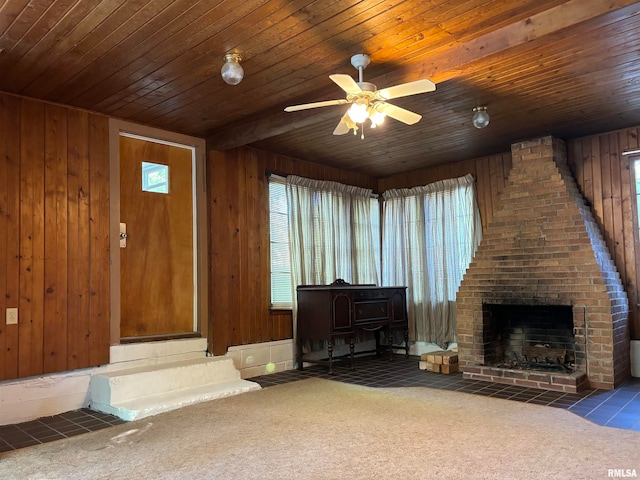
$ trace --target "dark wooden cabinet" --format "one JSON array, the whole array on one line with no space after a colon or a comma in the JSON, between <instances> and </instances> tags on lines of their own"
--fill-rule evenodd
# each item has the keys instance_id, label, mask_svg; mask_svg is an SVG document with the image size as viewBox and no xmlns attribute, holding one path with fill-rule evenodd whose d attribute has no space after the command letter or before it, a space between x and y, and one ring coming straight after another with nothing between
<instances>
[{"instance_id":1,"label":"dark wooden cabinet","mask_svg":"<svg viewBox=\"0 0 640 480\"><path fill-rule=\"evenodd\" d=\"M351 369L354 365L354 342L358 330L375 332L377 354L383 347L380 341L380 335L386 334L388 351L390 360L394 348L404 349L408 356L408 325L406 301L406 287L399 286L387 287L379 287L372 285L351 285L339 282L331 285L297 286L298 311L296 340L297 350L296 360L299 369L303 369L303 363L328 363L329 373L333 372L333 352L335 339L342 338L349 341ZM302 348L304 340L326 340L328 360L311 360L304 357ZM404 339L404 345L393 345L393 330L402 330Z\"/></svg>"}]
</instances>

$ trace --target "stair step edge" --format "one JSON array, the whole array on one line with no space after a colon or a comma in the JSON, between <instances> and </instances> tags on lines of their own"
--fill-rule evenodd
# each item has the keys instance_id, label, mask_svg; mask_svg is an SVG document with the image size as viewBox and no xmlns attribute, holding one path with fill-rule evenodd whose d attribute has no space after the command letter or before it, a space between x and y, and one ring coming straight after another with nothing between
<instances>
[{"instance_id":1,"label":"stair step edge","mask_svg":"<svg viewBox=\"0 0 640 480\"><path fill-rule=\"evenodd\" d=\"M172 369L195 368L210 368L214 366L221 367L231 367L235 368L233 361L230 357L201 357L199 358L168 362L158 363L136 367L119 369L98 373L93 376L106 378L123 377L132 376L157 372L165 372Z\"/></svg>"},{"instance_id":2,"label":"stair step edge","mask_svg":"<svg viewBox=\"0 0 640 480\"><path fill-rule=\"evenodd\" d=\"M157 394L119 402L114 402L113 404L95 403L91 404L92 409L117 416L122 419L128 421L136 420L186 406L257 390L262 388L259 384L245 380L230 381L184 389L163 394Z\"/></svg>"}]
</instances>

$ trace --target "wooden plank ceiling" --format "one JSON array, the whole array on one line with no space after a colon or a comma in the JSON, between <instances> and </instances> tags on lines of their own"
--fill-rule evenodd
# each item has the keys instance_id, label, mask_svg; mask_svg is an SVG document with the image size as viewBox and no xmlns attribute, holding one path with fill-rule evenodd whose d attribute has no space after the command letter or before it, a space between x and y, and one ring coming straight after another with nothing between
<instances>
[{"instance_id":1,"label":"wooden plank ceiling","mask_svg":"<svg viewBox=\"0 0 640 480\"><path fill-rule=\"evenodd\" d=\"M640 2L617 0L371 0L355 2L332 0L224 0L212 1L168 0L79 0L39 1L0 0L0 90L78 107L207 139L212 148L222 149L246 145L380 177L442 163L508 151L512 142L545 133L571 138L640 124ZM389 119L377 130L366 129L366 137L331 135L347 106L334 106L293 113L282 112L287 105L343 98L344 94L327 76L335 72L358 76L349 59L355 53L369 53L372 64L364 70L364 78L381 88L426 77L437 83L437 91L398 99L391 102L424 116L420 122L411 127ZM220 76L223 55L231 51L242 54L245 79L237 86L225 85ZM490 126L480 131L471 125L472 108L485 104L491 116Z\"/></svg>"}]
</instances>

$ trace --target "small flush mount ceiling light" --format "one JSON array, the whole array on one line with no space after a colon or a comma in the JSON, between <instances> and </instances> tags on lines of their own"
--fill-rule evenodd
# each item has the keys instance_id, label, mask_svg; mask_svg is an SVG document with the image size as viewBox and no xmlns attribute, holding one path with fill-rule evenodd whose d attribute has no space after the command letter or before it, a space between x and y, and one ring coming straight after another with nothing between
<instances>
[{"instance_id":1,"label":"small flush mount ceiling light","mask_svg":"<svg viewBox=\"0 0 640 480\"><path fill-rule=\"evenodd\" d=\"M221 75L223 79L227 84L231 85L235 85L239 84L242 80L244 75L244 71L240 63L242 58L239 54L233 53L229 53L224 56L224 60L225 62L221 70Z\"/></svg>"},{"instance_id":2,"label":"small flush mount ceiling light","mask_svg":"<svg viewBox=\"0 0 640 480\"><path fill-rule=\"evenodd\" d=\"M487 106L478 106L473 109L474 113L472 119L473 126L479 129L485 128L489 123L490 117L487 111L486 112Z\"/></svg>"}]
</instances>

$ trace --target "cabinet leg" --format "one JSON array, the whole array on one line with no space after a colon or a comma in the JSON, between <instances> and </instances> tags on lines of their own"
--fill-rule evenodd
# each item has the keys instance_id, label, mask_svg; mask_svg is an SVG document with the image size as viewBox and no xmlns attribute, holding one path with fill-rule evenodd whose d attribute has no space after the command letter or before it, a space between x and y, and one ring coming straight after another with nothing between
<instances>
[{"instance_id":1,"label":"cabinet leg","mask_svg":"<svg viewBox=\"0 0 640 480\"><path fill-rule=\"evenodd\" d=\"M328 352L329 373L330 374L334 373L333 372L333 348L334 350L333 342L328 342L327 350Z\"/></svg>"},{"instance_id":2,"label":"cabinet leg","mask_svg":"<svg viewBox=\"0 0 640 480\"><path fill-rule=\"evenodd\" d=\"M380 349L380 330L376 330L375 333L375 343L376 357L380 357L381 354Z\"/></svg>"},{"instance_id":3,"label":"cabinet leg","mask_svg":"<svg viewBox=\"0 0 640 480\"><path fill-rule=\"evenodd\" d=\"M349 345L350 349L350 370L352 370L352 372L355 368L354 363L354 359L355 343L353 338L351 338L350 341Z\"/></svg>"},{"instance_id":4,"label":"cabinet leg","mask_svg":"<svg viewBox=\"0 0 640 480\"><path fill-rule=\"evenodd\" d=\"M408 334L408 330L405 330L404 333L405 352L405 358L408 358L409 356L408 340L409 338Z\"/></svg>"},{"instance_id":5,"label":"cabinet leg","mask_svg":"<svg viewBox=\"0 0 640 480\"><path fill-rule=\"evenodd\" d=\"M302 358L303 356L302 339L298 339L296 347L296 353L297 369L300 371L304 370L303 369L303 360Z\"/></svg>"},{"instance_id":6,"label":"cabinet leg","mask_svg":"<svg viewBox=\"0 0 640 480\"><path fill-rule=\"evenodd\" d=\"M394 340L391 330L388 335L389 355L389 361L392 361L393 357L393 340Z\"/></svg>"}]
</instances>

